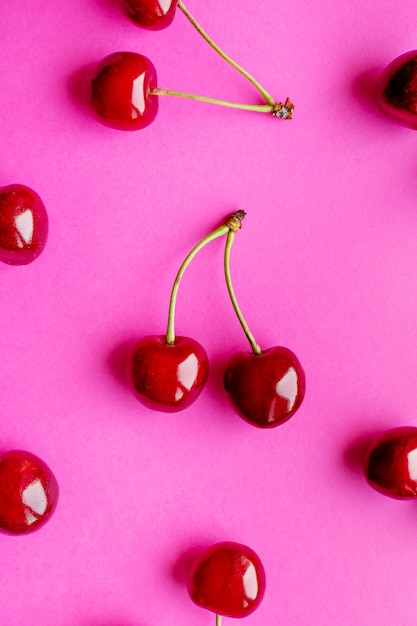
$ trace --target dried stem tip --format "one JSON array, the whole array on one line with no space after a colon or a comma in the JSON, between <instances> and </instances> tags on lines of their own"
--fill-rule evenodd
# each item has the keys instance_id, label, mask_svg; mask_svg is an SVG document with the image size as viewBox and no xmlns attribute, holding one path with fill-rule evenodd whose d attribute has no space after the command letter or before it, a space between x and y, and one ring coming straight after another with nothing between
<instances>
[{"instance_id":1,"label":"dried stem tip","mask_svg":"<svg viewBox=\"0 0 417 626\"><path fill-rule=\"evenodd\" d=\"M284 104L278 102L273 105L272 110L272 115L275 117L279 117L283 119L292 119L294 109L294 105L288 97Z\"/></svg>"},{"instance_id":2,"label":"dried stem tip","mask_svg":"<svg viewBox=\"0 0 417 626\"><path fill-rule=\"evenodd\" d=\"M240 210L230 215L227 221L226 220L226 225L231 231L236 232L241 228L242 224L242 222L246 214L246 212L242 210Z\"/></svg>"}]
</instances>

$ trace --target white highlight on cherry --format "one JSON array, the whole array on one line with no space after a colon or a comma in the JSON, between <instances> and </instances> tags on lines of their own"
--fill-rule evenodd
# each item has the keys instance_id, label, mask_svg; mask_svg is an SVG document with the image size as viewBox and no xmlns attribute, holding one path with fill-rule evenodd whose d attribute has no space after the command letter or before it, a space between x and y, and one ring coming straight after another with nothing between
<instances>
[{"instance_id":1,"label":"white highlight on cherry","mask_svg":"<svg viewBox=\"0 0 417 626\"><path fill-rule=\"evenodd\" d=\"M276 393L281 397L285 398L288 402L288 409L291 410L294 404L297 397L298 391L298 381L297 374L294 368L290 367L284 375L278 382L276 385Z\"/></svg>"},{"instance_id":2,"label":"white highlight on cherry","mask_svg":"<svg viewBox=\"0 0 417 626\"><path fill-rule=\"evenodd\" d=\"M15 218L15 224L21 239L18 243L19 247L23 247L25 243L26 244L30 244L32 240L34 231L34 222L33 213L29 208L20 214Z\"/></svg>"},{"instance_id":3,"label":"white highlight on cherry","mask_svg":"<svg viewBox=\"0 0 417 626\"><path fill-rule=\"evenodd\" d=\"M25 488L22 493L22 500L26 507L25 514L26 521L30 524L37 520L36 515L40 516L44 514L48 506L48 502L44 487L40 479L37 479Z\"/></svg>"},{"instance_id":4,"label":"white highlight on cherry","mask_svg":"<svg viewBox=\"0 0 417 626\"><path fill-rule=\"evenodd\" d=\"M144 91L145 71L137 77L137 78L133 80L132 91L132 95L131 102L133 103L134 115L136 118L143 114L145 110L146 106L145 89Z\"/></svg>"}]
</instances>

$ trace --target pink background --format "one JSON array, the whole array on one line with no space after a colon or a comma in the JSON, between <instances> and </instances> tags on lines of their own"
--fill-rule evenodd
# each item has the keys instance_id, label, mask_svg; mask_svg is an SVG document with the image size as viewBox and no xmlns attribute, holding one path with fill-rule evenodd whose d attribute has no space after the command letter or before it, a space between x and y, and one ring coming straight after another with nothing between
<instances>
[{"instance_id":1,"label":"pink background","mask_svg":"<svg viewBox=\"0 0 417 626\"><path fill-rule=\"evenodd\" d=\"M73 0L69 2L22 0L0 5L1 186L17 182L33 187L44 199L50 218L50 237L44 255L27 267L0 266L2 286L0 301L0 449L28 449L49 463L59 482L62 496L52 521L37 533L21 537L0 536L0 622L9 626L209 626L215 618L189 601L184 580L195 549L220 540L235 540L254 547L264 562L268 586L262 606L244 622L257 626L342 625L414 625L417 620L417 504L386 499L366 486L360 460L369 437L389 427L417 423L417 135L380 115L372 98L375 76L393 58L415 47L415 2L404 0L399 11L390 0L341 3L266 0L188 1L186 5L218 43L280 99L291 98L297 107L292 121L161 97L158 118L145 130L126 134L97 124L81 100L85 71L110 52L129 50L145 53L157 67L160 86L253 103L259 102L255 89L211 51L179 12L171 28L157 33L142 31L127 20L114 0ZM140 405L122 381L127 347L143 334L164 333L170 288L176 272L188 249L238 207L248 213L231 255L234 286L245 315L261 347L284 345L294 350L305 367L308 389L304 405L286 425L269 431L255 429L236 416L221 385L227 357L248 346L227 298L222 271L222 240L203 250L185 276L178 299L177 332L194 337L205 346L211 361L210 381L197 403L185 412L174 415L151 412Z\"/></svg>"}]
</instances>

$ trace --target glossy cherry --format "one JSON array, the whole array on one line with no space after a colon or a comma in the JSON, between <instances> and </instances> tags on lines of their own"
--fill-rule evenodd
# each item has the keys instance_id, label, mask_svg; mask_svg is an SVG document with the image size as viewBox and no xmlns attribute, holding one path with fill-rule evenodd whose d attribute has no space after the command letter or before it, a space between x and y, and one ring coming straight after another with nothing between
<instances>
[{"instance_id":1,"label":"glossy cherry","mask_svg":"<svg viewBox=\"0 0 417 626\"><path fill-rule=\"evenodd\" d=\"M178 2L178 0L124 0L124 6L127 14L133 22L142 27L152 30L160 30L165 28L171 24L174 18Z\"/></svg>"},{"instance_id":2,"label":"glossy cherry","mask_svg":"<svg viewBox=\"0 0 417 626\"><path fill-rule=\"evenodd\" d=\"M284 347L275 347L263 351L259 354L248 352L243 352L233 355L229 362L224 379L225 388L240 416L250 423L261 428L270 428L278 426L289 419L297 410L301 404L305 394L305 376L304 371L298 359L293 352Z\"/></svg>"},{"instance_id":3,"label":"glossy cherry","mask_svg":"<svg viewBox=\"0 0 417 626\"><path fill-rule=\"evenodd\" d=\"M265 593L266 582L264 568L259 557L250 547L234 542L220 542L211 546L198 557L191 570L188 585L188 590L191 598L199 606L222 616L237 618L243 618L252 613L259 605Z\"/></svg>"},{"instance_id":4,"label":"glossy cherry","mask_svg":"<svg viewBox=\"0 0 417 626\"><path fill-rule=\"evenodd\" d=\"M109 127L121 130L136 130L146 128L155 118L158 111L158 97L151 94L151 88L156 87L157 76L156 71L151 61L143 55L132 52L117 52L107 56L98 64L93 72L89 86L90 90L88 95L93 109L98 120Z\"/></svg>"},{"instance_id":5,"label":"glossy cherry","mask_svg":"<svg viewBox=\"0 0 417 626\"><path fill-rule=\"evenodd\" d=\"M403 54L394 60L385 68L380 77L377 84L376 95L376 100L381 111L391 118L404 125L413 129L417 129L417 49Z\"/></svg>"},{"instance_id":6,"label":"glossy cherry","mask_svg":"<svg viewBox=\"0 0 417 626\"><path fill-rule=\"evenodd\" d=\"M19 184L11 184L0 189L0 261L12 265L25 265L31 263L41 254L45 247L48 235L48 216L44 205L38 194L27 186Z\"/></svg>"},{"instance_id":7,"label":"glossy cherry","mask_svg":"<svg viewBox=\"0 0 417 626\"><path fill-rule=\"evenodd\" d=\"M417 428L412 426L392 428L376 438L367 451L364 461L364 472L369 485L382 494L398 499L409 499L417 497Z\"/></svg>"},{"instance_id":8,"label":"glossy cherry","mask_svg":"<svg viewBox=\"0 0 417 626\"><path fill-rule=\"evenodd\" d=\"M246 212L238 211L227 217L227 221L207 235L194 246L183 261L176 275L170 297L167 330L166 335L148 336L137 342L129 358L127 375L136 397L147 407L160 411L173 412L185 409L200 395L208 376L209 366L207 354L203 347L195 340L185 336L177 336L175 332L175 313L178 290L182 277L195 255L212 240L225 235L231 230L238 231Z\"/></svg>"},{"instance_id":9,"label":"glossy cherry","mask_svg":"<svg viewBox=\"0 0 417 626\"><path fill-rule=\"evenodd\" d=\"M173 345L168 344L165 336L149 336L142 339L136 344L129 360L128 377L137 398L147 407L156 410L167 412L176 412L186 408L195 401L200 394L208 377L209 365L207 354L203 347L193 339L177 335Z\"/></svg>"},{"instance_id":10,"label":"glossy cherry","mask_svg":"<svg viewBox=\"0 0 417 626\"><path fill-rule=\"evenodd\" d=\"M59 493L58 483L50 468L39 458L33 454L22 450L13 450L0 455L0 529L9 534L22 534L31 532L41 527L49 520L57 505Z\"/></svg>"},{"instance_id":11,"label":"glossy cherry","mask_svg":"<svg viewBox=\"0 0 417 626\"><path fill-rule=\"evenodd\" d=\"M227 236L224 255L224 266L226 283L231 302L240 323L252 348L252 352L239 352L230 358L224 377L224 386L240 416L253 425L262 428L271 428L279 425L288 420L297 410L303 401L305 393L305 374L299 360L292 351L284 347L275 347L264 350L260 348L248 326L237 301L232 282L230 268L230 252L234 239L235 233L231 230Z\"/></svg>"}]
</instances>

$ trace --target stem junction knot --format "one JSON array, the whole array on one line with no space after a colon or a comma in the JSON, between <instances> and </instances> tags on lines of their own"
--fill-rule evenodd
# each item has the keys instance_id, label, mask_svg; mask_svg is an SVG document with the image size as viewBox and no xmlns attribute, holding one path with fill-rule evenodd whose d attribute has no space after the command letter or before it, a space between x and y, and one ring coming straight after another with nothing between
<instances>
[{"instance_id":1,"label":"stem junction knot","mask_svg":"<svg viewBox=\"0 0 417 626\"><path fill-rule=\"evenodd\" d=\"M274 117L279 117L283 119L292 119L294 109L294 105L288 97L283 105L279 102L274 104L271 111Z\"/></svg>"}]
</instances>

